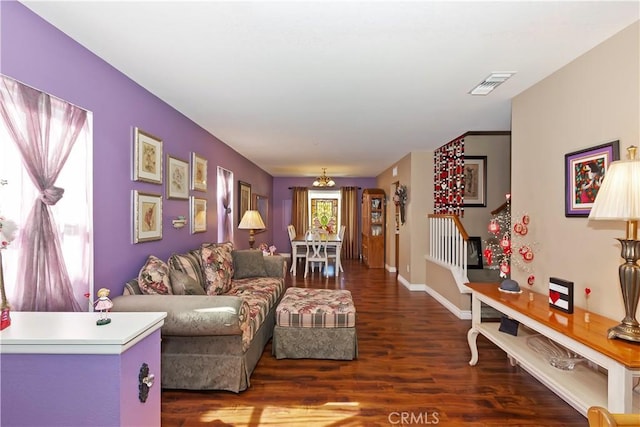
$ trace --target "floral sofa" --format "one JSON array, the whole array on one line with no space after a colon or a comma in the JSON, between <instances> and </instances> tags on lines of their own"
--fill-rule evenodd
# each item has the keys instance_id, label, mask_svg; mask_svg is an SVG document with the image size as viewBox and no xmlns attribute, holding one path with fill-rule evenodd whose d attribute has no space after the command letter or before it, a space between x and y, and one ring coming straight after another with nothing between
<instances>
[{"instance_id":1,"label":"floral sofa","mask_svg":"<svg viewBox=\"0 0 640 427\"><path fill-rule=\"evenodd\" d=\"M251 386L249 379L263 352L265 346L272 336L275 322L275 310L284 290L284 277L287 270L285 258L278 256L265 256L259 250L234 250L231 243L214 244L208 243L186 253L172 255L166 263L154 256L150 256L137 277L127 282L123 295L113 298L113 311L162 311L168 313L162 328L161 357L162 368L161 383L163 388L201 390L225 390L239 392Z\"/></svg>"}]
</instances>

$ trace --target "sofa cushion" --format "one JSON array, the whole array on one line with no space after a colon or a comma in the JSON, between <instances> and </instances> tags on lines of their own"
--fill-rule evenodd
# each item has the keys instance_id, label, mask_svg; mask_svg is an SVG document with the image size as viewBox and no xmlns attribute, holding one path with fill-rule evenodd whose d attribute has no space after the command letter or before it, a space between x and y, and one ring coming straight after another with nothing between
<instances>
[{"instance_id":1,"label":"sofa cushion","mask_svg":"<svg viewBox=\"0 0 640 427\"><path fill-rule=\"evenodd\" d=\"M262 252L258 250L233 250L232 254L234 269L233 279L239 279L255 277L266 277L267 275L265 268L264 256Z\"/></svg>"},{"instance_id":2,"label":"sofa cushion","mask_svg":"<svg viewBox=\"0 0 640 427\"><path fill-rule=\"evenodd\" d=\"M193 278L187 274L181 271L173 269L170 269L170 273L171 285L174 295L206 295L204 288Z\"/></svg>"},{"instance_id":3,"label":"sofa cushion","mask_svg":"<svg viewBox=\"0 0 640 427\"><path fill-rule=\"evenodd\" d=\"M219 295L228 292L231 287L231 280L234 272L232 254L233 246L231 242L227 242L222 244L210 243L203 244L200 252L205 281L205 289L208 295Z\"/></svg>"},{"instance_id":4,"label":"sofa cushion","mask_svg":"<svg viewBox=\"0 0 640 427\"><path fill-rule=\"evenodd\" d=\"M198 283L201 288L205 289L205 283L202 272L202 267L200 255L200 249L194 250L185 253L177 254L173 254L169 257L168 262L170 270L177 270L186 274Z\"/></svg>"},{"instance_id":5,"label":"sofa cushion","mask_svg":"<svg viewBox=\"0 0 640 427\"><path fill-rule=\"evenodd\" d=\"M169 269L168 265L163 261L152 255L150 255L139 273L138 280L138 284L143 294L173 294L170 282Z\"/></svg>"}]
</instances>

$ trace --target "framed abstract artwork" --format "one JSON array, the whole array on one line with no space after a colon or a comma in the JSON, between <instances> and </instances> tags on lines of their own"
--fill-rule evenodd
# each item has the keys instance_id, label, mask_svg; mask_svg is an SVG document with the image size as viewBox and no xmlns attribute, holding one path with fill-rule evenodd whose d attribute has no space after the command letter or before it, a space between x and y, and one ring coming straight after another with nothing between
<instances>
[{"instance_id":1,"label":"framed abstract artwork","mask_svg":"<svg viewBox=\"0 0 640 427\"><path fill-rule=\"evenodd\" d=\"M483 269L482 245L481 241L481 237L477 236L473 237L469 236L466 242L467 246L467 269Z\"/></svg>"},{"instance_id":2,"label":"framed abstract artwork","mask_svg":"<svg viewBox=\"0 0 640 427\"><path fill-rule=\"evenodd\" d=\"M163 157L162 148L163 144L161 139L136 127L134 130L134 162L133 181L143 181L158 184L162 184L162 161Z\"/></svg>"},{"instance_id":3,"label":"framed abstract artwork","mask_svg":"<svg viewBox=\"0 0 640 427\"><path fill-rule=\"evenodd\" d=\"M199 191L207 191L207 159L195 153L192 153L191 164L192 171L191 184L191 189Z\"/></svg>"},{"instance_id":4,"label":"framed abstract artwork","mask_svg":"<svg viewBox=\"0 0 640 427\"><path fill-rule=\"evenodd\" d=\"M562 279L551 277L549 280L549 307L571 314L574 312L574 286L573 282L567 281Z\"/></svg>"},{"instance_id":5,"label":"framed abstract artwork","mask_svg":"<svg viewBox=\"0 0 640 427\"><path fill-rule=\"evenodd\" d=\"M187 161L168 155L167 154L166 168L167 172L166 183L166 195L168 199L180 199L187 200L189 195L188 178L189 180L189 165Z\"/></svg>"},{"instance_id":6,"label":"framed abstract artwork","mask_svg":"<svg viewBox=\"0 0 640 427\"><path fill-rule=\"evenodd\" d=\"M464 156L464 178L463 207L486 207L487 177L487 156Z\"/></svg>"},{"instance_id":7,"label":"framed abstract artwork","mask_svg":"<svg viewBox=\"0 0 640 427\"><path fill-rule=\"evenodd\" d=\"M617 140L590 148L569 153L565 155L565 217L588 217L605 174L611 162L619 159L619 142Z\"/></svg>"},{"instance_id":8,"label":"framed abstract artwork","mask_svg":"<svg viewBox=\"0 0 640 427\"><path fill-rule=\"evenodd\" d=\"M268 214L269 210L269 198L263 195L257 194L253 194L253 204L252 209L258 211L265 224L267 228L260 230L255 230L256 234L267 231L269 222Z\"/></svg>"},{"instance_id":9,"label":"framed abstract artwork","mask_svg":"<svg viewBox=\"0 0 640 427\"><path fill-rule=\"evenodd\" d=\"M204 232L207 230L207 200L203 198L191 197L190 202L190 214L191 232L192 234Z\"/></svg>"},{"instance_id":10,"label":"framed abstract artwork","mask_svg":"<svg viewBox=\"0 0 640 427\"><path fill-rule=\"evenodd\" d=\"M133 190L133 242L137 243L162 239L162 197L160 194L146 193Z\"/></svg>"}]
</instances>

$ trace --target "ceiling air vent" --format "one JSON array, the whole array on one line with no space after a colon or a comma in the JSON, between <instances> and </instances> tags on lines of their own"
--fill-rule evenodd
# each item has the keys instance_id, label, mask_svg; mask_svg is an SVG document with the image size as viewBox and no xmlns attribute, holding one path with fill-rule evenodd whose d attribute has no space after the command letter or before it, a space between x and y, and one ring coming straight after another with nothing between
<instances>
[{"instance_id":1,"label":"ceiling air vent","mask_svg":"<svg viewBox=\"0 0 640 427\"><path fill-rule=\"evenodd\" d=\"M479 95L484 96L488 94L499 85L511 77L516 72L494 72L486 78L469 92L469 94L474 95Z\"/></svg>"}]
</instances>

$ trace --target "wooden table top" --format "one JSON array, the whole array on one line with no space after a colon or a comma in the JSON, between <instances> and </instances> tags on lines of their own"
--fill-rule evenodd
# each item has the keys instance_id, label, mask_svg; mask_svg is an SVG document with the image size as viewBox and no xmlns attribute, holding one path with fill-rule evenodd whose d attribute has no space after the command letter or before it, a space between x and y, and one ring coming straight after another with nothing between
<instances>
[{"instance_id":1,"label":"wooden table top","mask_svg":"<svg viewBox=\"0 0 640 427\"><path fill-rule=\"evenodd\" d=\"M529 300L529 290L524 290L519 294L512 294L499 291L499 283L468 283L467 286L475 292L491 298L516 311L526 315L532 319L565 335L615 360L629 368L634 369L640 368L640 344L624 340L607 338L609 328L616 326L619 322L590 312L590 322L586 323L584 317L586 310L574 306L574 314L569 314L549 307L548 295L535 292L533 301Z\"/></svg>"}]
</instances>

